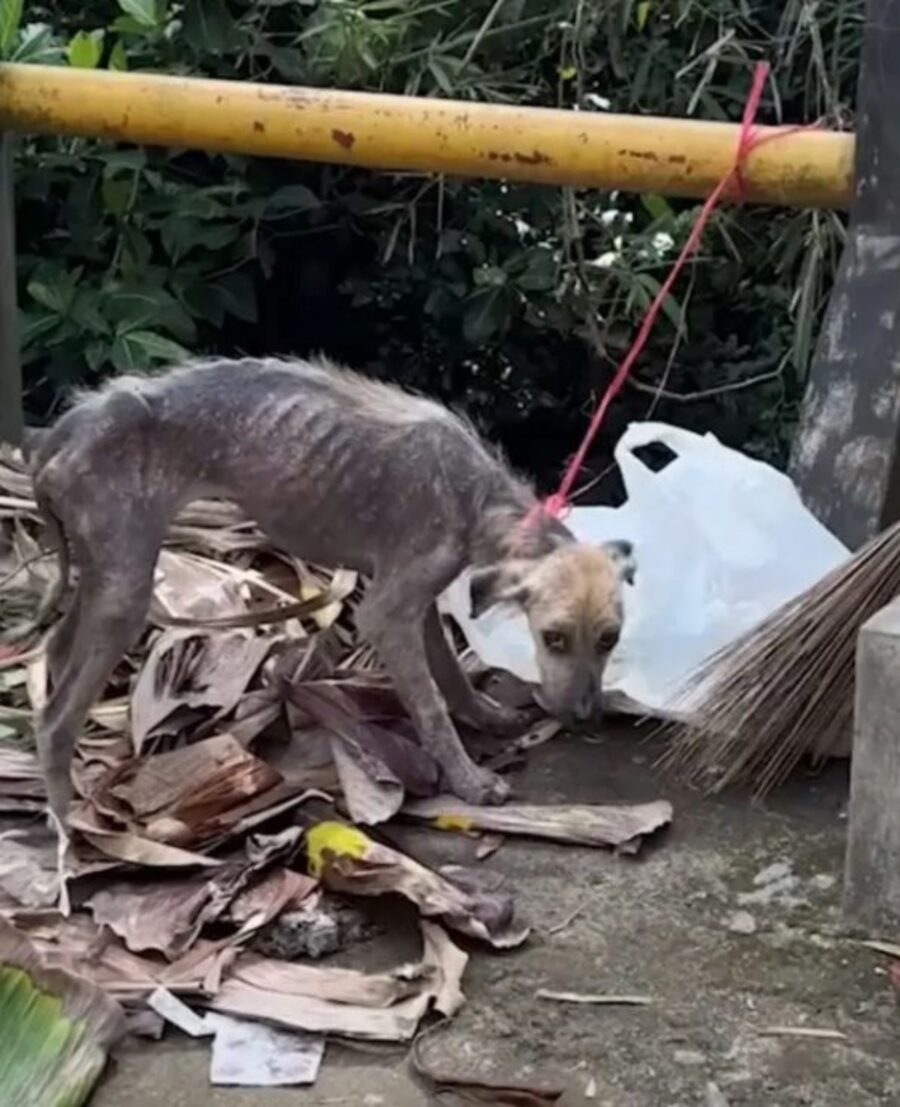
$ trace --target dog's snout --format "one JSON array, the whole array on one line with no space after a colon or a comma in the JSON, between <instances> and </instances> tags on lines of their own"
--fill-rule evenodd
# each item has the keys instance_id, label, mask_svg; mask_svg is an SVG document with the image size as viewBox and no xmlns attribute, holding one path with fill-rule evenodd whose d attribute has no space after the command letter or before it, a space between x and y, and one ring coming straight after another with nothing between
<instances>
[{"instance_id":1,"label":"dog's snout","mask_svg":"<svg viewBox=\"0 0 900 1107\"><path fill-rule=\"evenodd\" d=\"M599 702L590 690L580 696L576 701L573 708L573 712L577 721L582 722L590 721L595 715L599 714Z\"/></svg>"}]
</instances>

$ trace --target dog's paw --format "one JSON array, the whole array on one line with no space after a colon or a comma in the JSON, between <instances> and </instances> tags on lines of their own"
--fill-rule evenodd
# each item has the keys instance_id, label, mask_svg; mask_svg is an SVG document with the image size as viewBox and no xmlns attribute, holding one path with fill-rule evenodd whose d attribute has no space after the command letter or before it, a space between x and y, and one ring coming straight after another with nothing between
<instances>
[{"instance_id":1,"label":"dog's paw","mask_svg":"<svg viewBox=\"0 0 900 1107\"><path fill-rule=\"evenodd\" d=\"M470 764L447 772L447 782L452 792L461 799L468 803L479 806L489 806L502 805L510 796L510 787L507 781L489 770Z\"/></svg>"}]
</instances>

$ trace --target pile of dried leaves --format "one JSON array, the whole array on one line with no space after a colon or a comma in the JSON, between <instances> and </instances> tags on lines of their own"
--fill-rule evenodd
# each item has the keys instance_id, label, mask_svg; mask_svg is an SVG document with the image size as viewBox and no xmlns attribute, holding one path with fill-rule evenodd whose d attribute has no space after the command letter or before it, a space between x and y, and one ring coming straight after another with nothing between
<instances>
[{"instance_id":1,"label":"pile of dried leaves","mask_svg":"<svg viewBox=\"0 0 900 1107\"><path fill-rule=\"evenodd\" d=\"M62 856L43 819L45 792L30 739L48 690L44 642L7 649L0 659L0 965L18 965L24 948L48 972L59 970L113 998L133 1031L159 1035L165 1018L189 1033L214 1037L212 1078L220 1082L296 1083L314 1080L327 1035L379 1040L409 1041L429 1011L450 1017L463 1001L461 981L467 958L450 934L497 948L515 947L528 937L509 896L493 891L464 871L436 872L363 830L398 818L483 836L485 857L509 834L631 850L672 816L666 801L635 807L508 807L482 811L441 795L438 765L417 743L410 722L369 650L355 641L351 616L359 585L353 573L324 573L287 556L226 504L198 501L182 513L160 558L149 626L139 645L121 664L82 734L74 774L78 797L72 815L73 840ZM0 627L25 620L52 581L57 563L41 551L41 527L22 462L11 455L0 461ZM389 892L406 898L420 916L422 951L419 961L377 975L320 965L315 959L340 943L332 940L342 903ZM257 627L234 625L246 613L326 593L330 601L310 616ZM474 753L487 752L495 765L508 764L558 729L546 722L502 748L470 734ZM272 956L274 928L287 926L299 939L290 957ZM247 1028L237 1031L235 1020L252 1020L252 1050ZM172 626L172 620L198 620L204 625Z\"/></svg>"}]
</instances>

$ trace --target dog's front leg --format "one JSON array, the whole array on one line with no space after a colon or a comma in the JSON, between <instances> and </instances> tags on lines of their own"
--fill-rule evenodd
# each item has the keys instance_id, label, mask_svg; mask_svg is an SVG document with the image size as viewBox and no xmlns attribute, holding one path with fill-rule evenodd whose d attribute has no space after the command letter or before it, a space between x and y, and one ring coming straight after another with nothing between
<instances>
[{"instance_id":1,"label":"dog's front leg","mask_svg":"<svg viewBox=\"0 0 900 1107\"><path fill-rule=\"evenodd\" d=\"M427 612L425 622L425 639L428 662L435 679L448 704L451 714L474 727L501 734L516 733L528 723L528 716L524 713L498 703L490 697L474 688L447 639L436 605L432 604Z\"/></svg>"},{"instance_id":2,"label":"dog's front leg","mask_svg":"<svg viewBox=\"0 0 900 1107\"><path fill-rule=\"evenodd\" d=\"M415 590L411 593L408 576L391 577L381 585L376 581L357 614L357 627L374 647L393 682L398 696L408 711L423 745L440 764L447 787L460 798L475 805L504 803L509 794L509 785L497 775L476 765L469 756L461 742L428 664L425 640L425 623L428 610L444 583L442 579L422 594L423 581L417 581Z\"/></svg>"}]
</instances>

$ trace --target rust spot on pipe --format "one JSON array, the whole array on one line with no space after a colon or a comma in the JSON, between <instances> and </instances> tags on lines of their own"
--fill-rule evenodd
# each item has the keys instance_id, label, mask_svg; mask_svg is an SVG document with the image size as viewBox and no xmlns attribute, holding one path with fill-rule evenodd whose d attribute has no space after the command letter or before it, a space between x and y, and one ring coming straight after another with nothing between
<instances>
[{"instance_id":1,"label":"rust spot on pipe","mask_svg":"<svg viewBox=\"0 0 900 1107\"><path fill-rule=\"evenodd\" d=\"M491 150L486 154L490 161L497 161L510 162L513 156L508 153Z\"/></svg>"},{"instance_id":2,"label":"rust spot on pipe","mask_svg":"<svg viewBox=\"0 0 900 1107\"><path fill-rule=\"evenodd\" d=\"M683 165L687 163L687 159L685 155L672 155L668 157L669 164L679 165Z\"/></svg>"},{"instance_id":3,"label":"rust spot on pipe","mask_svg":"<svg viewBox=\"0 0 900 1107\"><path fill-rule=\"evenodd\" d=\"M532 154L527 155L516 152L514 156L516 161L522 164L528 165L553 164L553 159L537 150L534 150Z\"/></svg>"},{"instance_id":4,"label":"rust spot on pipe","mask_svg":"<svg viewBox=\"0 0 900 1107\"><path fill-rule=\"evenodd\" d=\"M265 133L266 129L265 124L260 120L255 120L253 123L253 130L258 133Z\"/></svg>"},{"instance_id":5,"label":"rust spot on pipe","mask_svg":"<svg viewBox=\"0 0 900 1107\"><path fill-rule=\"evenodd\" d=\"M349 150L355 144L355 135L349 132L344 131L334 128L331 133L333 140L343 148Z\"/></svg>"},{"instance_id":6,"label":"rust spot on pipe","mask_svg":"<svg viewBox=\"0 0 900 1107\"><path fill-rule=\"evenodd\" d=\"M274 91L264 88L257 91L256 95L260 102L267 103L274 103L288 107L294 110L303 111L308 106L309 98L302 93L294 89L278 89Z\"/></svg>"},{"instance_id":7,"label":"rust spot on pipe","mask_svg":"<svg viewBox=\"0 0 900 1107\"><path fill-rule=\"evenodd\" d=\"M652 151L643 151L622 149L618 151L619 156L655 162L659 160L658 155Z\"/></svg>"}]
</instances>

